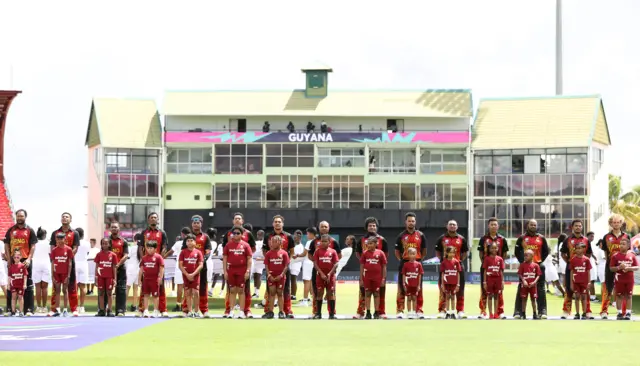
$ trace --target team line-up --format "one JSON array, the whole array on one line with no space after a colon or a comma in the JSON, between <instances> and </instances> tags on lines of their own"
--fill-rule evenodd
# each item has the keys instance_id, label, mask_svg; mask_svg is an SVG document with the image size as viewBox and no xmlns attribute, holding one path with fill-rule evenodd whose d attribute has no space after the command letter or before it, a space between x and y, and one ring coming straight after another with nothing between
<instances>
[{"instance_id":1,"label":"team line-up","mask_svg":"<svg viewBox=\"0 0 640 366\"><path fill-rule=\"evenodd\" d=\"M147 216L148 227L134 237L134 251L130 252L128 242L121 237L118 222L110 224L111 236L101 239L100 250L95 256L95 284L99 290L98 316L125 316L128 275L136 278L142 289L137 317L168 317L164 282L165 258L177 253L177 269L181 274L185 297L181 309L185 317L208 317L207 260L212 254L212 237L202 230L203 218L195 214L191 219L191 228L182 229L182 244L170 246L165 232L158 228L158 214L152 213ZM233 227L222 238L222 271L227 284L224 318L253 318L251 311L250 277L254 262L262 262L266 270L267 286L263 318L275 318L274 305L279 304L278 318L294 318L291 303L291 260L301 259L312 263L313 319L322 319L323 299L327 301L329 319L336 319L336 274L341 256L341 245L329 235L330 225L324 220L315 228L307 229L308 241L302 252L294 250L296 240L284 230L284 217L277 215L273 217L273 229L262 242L256 241L241 212L233 215ZM50 316L68 316L67 304L73 316L78 316L77 277L89 271L76 271L76 265L86 265L86 253L79 249L81 233L71 227L72 214L61 214L61 226L46 240L46 231L40 228L37 233L26 224L27 211L17 210L16 223L5 235L5 258L8 262L8 277L7 314L31 316L34 308L34 282L39 305L42 295L46 296L46 283L49 275L53 284ZM385 294L389 248L387 240L378 233L378 220L371 217L365 220L366 235L353 243L360 265L360 291L356 319L385 318ZM638 270L638 261L630 248L630 236L621 230L624 221L618 214L609 219L611 230L600 242L607 261L601 316L607 319L610 297L615 294L618 320L631 320L632 296L634 282L633 271ZM516 240L515 255L520 263L518 292L515 301L514 318L526 319L526 303L530 297L534 319L546 319L545 263L550 252L546 239L537 232L537 221L529 220L526 232ZM394 254L400 262L395 317L404 318L405 304L410 318L423 318L422 260L426 255L426 237L416 227L416 214L406 213L405 228L395 240ZM440 266L438 317L450 319L464 318L465 273L461 263L466 260L470 249L465 238L457 233L457 223L452 220L447 223L446 233L437 239L435 247ZM588 289L591 278L591 246L588 238L583 235L583 221L575 220L571 223L572 233L560 245L560 254L566 265L566 291L562 318L568 318L575 299L576 319L592 319ZM482 264L481 318L505 319L503 298L505 257L509 249L506 238L498 233L499 223L495 217L488 220L488 233L480 239L478 250ZM131 273L124 268L127 261L133 261L137 271ZM153 303L154 313L149 313L149 302ZM112 302L115 287L115 314ZM255 257L256 251L262 251L263 256ZM236 304L242 309L234 315Z\"/></svg>"}]
</instances>

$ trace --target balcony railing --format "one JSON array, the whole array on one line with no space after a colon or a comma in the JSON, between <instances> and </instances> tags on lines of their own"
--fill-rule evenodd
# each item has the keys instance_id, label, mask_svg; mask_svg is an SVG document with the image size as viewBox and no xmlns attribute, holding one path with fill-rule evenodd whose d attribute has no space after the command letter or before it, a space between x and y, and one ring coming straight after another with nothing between
<instances>
[{"instance_id":1,"label":"balcony railing","mask_svg":"<svg viewBox=\"0 0 640 366\"><path fill-rule=\"evenodd\" d=\"M386 167L382 167L379 166L375 167L369 167L369 174L416 174L416 166L402 166Z\"/></svg>"},{"instance_id":2,"label":"balcony railing","mask_svg":"<svg viewBox=\"0 0 640 366\"><path fill-rule=\"evenodd\" d=\"M238 133L237 129L229 128L220 128L206 129L198 128L194 129L184 128L165 128L165 132L223 132ZM363 128L362 130L350 128L336 128L332 127L330 132L351 133L375 133L390 132L390 130L382 128ZM420 129L399 129L395 132L401 133L410 132L432 132L439 133L462 132L467 132L467 129L455 130ZM297 128L292 132L284 128L277 129L272 127L268 132L291 133L308 133L306 128ZM248 128L243 132L265 132L260 128ZM320 127L310 132L313 133L321 133Z\"/></svg>"}]
</instances>

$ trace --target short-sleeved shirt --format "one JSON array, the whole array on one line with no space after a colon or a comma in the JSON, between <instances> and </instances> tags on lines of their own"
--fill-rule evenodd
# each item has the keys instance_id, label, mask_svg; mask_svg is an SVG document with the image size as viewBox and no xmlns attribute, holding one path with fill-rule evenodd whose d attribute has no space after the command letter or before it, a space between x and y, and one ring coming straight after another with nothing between
<instances>
[{"instance_id":1,"label":"short-sleeved shirt","mask_svg":"<svg viewBox=\"0 0 640 366\"><path fill-rule=\"evenodd\" d=\"M416 259L421 261L423 250L426 250L426 238L422 232L418 230L411 232L405 230L400 233L396 239L395 248L401 255L402 260L406 262L409 258L409 249L413 248L417 251Z\"/></svg>"},{"instance_id":2,"label":"short-sleeved shirt","mask_svg":"<svg viewBox=\"0 0 640 366\"><path fill-rule=\"evenodd\" d=\"M489 255L489 249L492 244L496 244L498 250L497 255L504 258L509 251L508 240L502 235L498 234L494 237L488 233L479 240L478 250L482 255L487 256Z\"/></svg>"},{"instance_id":3,"label":"short-sleeved shirt","mask_svg":"<svg viewBox=\"0 0 640 366\"><path fill-rule=\"evenodd\" d=\"M254 237L252 233L244 228L243 234L241 236L241 240L247 243L252 250L252 251L256 249L256 242ZM233 229L230 229L222 238L221 243L222 247L224 247L229 243L233 242Z\"/></svg>"},{"instance_id":4,"label":"short-sleeved shirt","mask_svg":"<svg viewBox=\"0 0 640 366\"><path fill-rule=\"evenodd\" d=\"M485 272L485 274L487 281L494 280L499 280L502 278L502 274L505 268L504 259L498 255L494 256L486 255L482 267Z\"/></svg>"},{"instance_id":5,"label":"short-sleeved shirt","mask_svg":"<svg viewBox=\"0 0 640 366\"><path fill-rule=\"evenodd\" d=\"M532 260L537 263L543 263L543 251L545 247L546 243L546 239L541 235L536 233L535 235L524 234L519 237L516 246L521 242L522 251L532 250L534 255Z\"/></svg>"},{"instance_id":6,"label":"short-sleeved shirt","mask_svg":"<svg viewBox=\"0 0 640 366\"><path fill-rule=\"evenodd\" d=\"M313 240L309 246L308 250L308 254L313 257L315 253L320 247L321 243L321 238L317 238ZM340 245L335 239L331 238L330 237L329 244L329 248L334 249L337 253L341 251L341 249Z\"/></svg>"},{"instance_id":7,"label":"short-sleeved shirt","mask_svg":"<svg viewBox=\"0 0 640 366\"><path fill-rule=\"evenodd\" d=\"M71 248L66 245L62 247L55 246L52 250L50 254L51 261L53 265L55 274L68 274L71 266L72 260L75 257Z\"/></svg>"},{"instance_id":8,"label":"short-sleeved shirt","mask_svg":"<svg viewBox=\"0 0 640 366\"><path fill-rule=\"evenodd\" d=\"M201 251L196 249L192 250L187 249L183 249L180 253L178 258L178 262L182 262L184 268L186 272L190 274L194 273L200 264L204 261L204 257Z\"/></svg>"},{"instance_id":9,"label":"short-sleeved shirt","mask_svg":"<svg viewBox=\"0 0 640 366\"><path fill-rule=\"evenodd\" d=\"M337 253L334 249L329 247L328 249L319 248L315 250L314 257L314 261L317 265L320 270L326 275L332 270L335 265L339 260Z\"/></svg>"},{"instance_id":10,"label":"short-sleeved shirt","mask_svg":"<svg viewBox=\"0 0 640 366\"><path fill-rule=\"evenodd\" d=\"M227 263L228 269L234 268L235 269L241 269L242 267L247 268L247 263L251 259L247 258L252 256L252 252L251 248L247 242L243 241L235 242L237 241L229 241L224 247L223 251L223 255L227 257Z\"/></svg>"},{"instance_id":11,"label":"short-sleeved shirt","mask_svg":"<svg viewBox=\"0 0 640 366\"><path fill-rule=\"evenodd\" d=\"M447 247L455 247L455 254L454 258L460 262L462 254L468 252L469 248L466 239L462 236L458 234L454 236L448 235L450 234L446 234L439 237L436 242L435 250L440 253L444 257Z\"/></svg>"},{"instance_id":12,"label":"short-sleeved shirt","mask_svg":"<svg viewBox=\"0 0 640 366\"><path fill-rule=\"evenodd\" d=\"M620 252L620 243L621 239L626 238L627 240L631 240L631 236L627 233L621 232L620 236L616 236L613 232L609 232L603 237L602 242L601 248L604 252L608 262L616 253Z\"/></svg>"},{"instance_id":13,"label":"short-sleeved shirt","mask_svg":"<svg viewBox=\"0 0 640 366\"><path fill-rule=\"evenodd\" d=\"M388 256L388 243L386 239L382 236L378 234L375 234L377 238L377 244L376 249L380 250ZM361 255L363 252L367 251L367 243L368 239L366 235L356 242L355 245L355 252ZM369 232L367 235L370 235Z\"/></svg>"},{"instance_id":14,"label":"short-sleeved shirt","mask_svg":"<svg viewBox=\"0 0 640 366\"><path fill-rule=\"evenodd\" d=\"M462 264L455 258L450 260L446 259L442 261L440 267L440 271L442 274L442 280L443 284L450 285L457 285L459 281L459 273L462 272Z\"/></svg>"},{"instance_id":15,"label":"short-sleeved shirt","mask_svg":"<svg viewBox=\"0 0 640 366\"><path fill-rule=\"evenodd\" d=\"M111 247L111 251L116 255L118 263L126 255L128 255L129 251L129 245L126 240L119 236L116 237L110 236L109 239Z\"/></svg>"},{"instance_id":16,"label":"short-sleeved shirt","mask_svg":"<svg viewBox=\"0 0 640 366\"><path fill-rule=\"evenodd\" d=\"M387 264L387 259L385 254L382 250L376 249L372 251L367 250L363 252L360 258L360 262L364 267L364 276L368 278L381 278L383 270Z\"/></svg>"},{"instance_id":17,"label":"short-sleeved shirt","mask_svg":"<svg viewBox=\"0 0 640 366\"><path fill-rule=\"evenodd\" d=\"M408 261L403 264L402 270L402 274L404 277L405 285L411 287L418 287L420 284L420 276L424 274L424 270L421 262L417 261Z\"/></svg>"},{"instance_id":18,"label":"short-sleeved shirt","mask_svg":"<svg viewBox=\"0 0 640 366\"><path fill-rule=\"evenodd\" d=\"M9 266L8 271L8 277L12 280L14 285L18 283L22 284L24 287L24 282L28 275L28 270L27 266L23 263L19 262L20 263L15 263Z\"/></svg>"},{"instance_id":19,"label":"short-sleeved shirt","mask_svg":"<svg viewBox=\"0 0 640 366\"><path fill-rule=\"evenodd\" d=\"M89 253L91 249L90 243L88 241L84 240L80 240L80 243L76 251L74 258L76 262L87 262Z\"/></svg>"},{"instance_id":20,"label":"short-sleeved shirt","mask_svg":"<svg viewBox=\"0 0 640 366\"><path fill-rule=\"evenodd\" d=\"M526 280L529 285L534 279L542 274L540 267L537 263L533 262L530 263L524 262L519 265L518 274L525 280Z\"/></svg>"},{"instance_id":21,"label":"short-sleeved shirt","mask_svg":"<svg viewBox=\"0 0 640 366\"><path fill-rule=\"evenodd\" d=\"M570 266L571 260L575 257L576 253L576 249L578 245L585 245L585 255L588 259L592 255L592 251L590 243L587 237L583 236L579 237L574 236L576 235L572 235L564 241L560 250L562 254L568 255L569 261L569 266ZM571 267L566 268L568 269Z\"/></svg>"},{"instance_id":22,"label":"short-sleeved shirt","mask_svg":"<svg viewBox=\"0 0 640 366\"><path fill-rule=\"evenodd\" d=\"M200 232L194 235L196 244L194 248L201 252L203 258L207 251L212 251L212 245L209 236L204 233ZM187 249L187 241L188 240L184 239L181 248L182 250Z\"/></svg>"},{"instance_id":23,"label":"short-sleeved shirt","mask_svg":"<svg viewBox=\"0 0 640 366\"><path fill-rule=\"evenodd\" d=\"M632 251L628 250L625 254L619 252L612 256L610 266L613 267L618 267L619 265L624 263L627 267L634 266L638 266L638 260ZM631 271L623 272L625 271L618 271L615 275L615 281L622 283L634 283L634 273Z\"/></svg>"},{"instance_id":24,"label":"short-sleeved shirt","mask_svg":"<svg viewBox=\"0 0 640 366\"><path fill-rule=\"evenodd\" d=\"M73 249L78 247L80 244L79 238L79 234L74 229L68 228L66 232L63 227L61 227L52 233L50 240L50 246L56 246L57 244L56 237L58 233L63 233L66 235L64 240L66 245L67 246Z\"/></svg>"},{"instance_id":25,"label":"short-sleeved shirt","mask_svg":"<svg viewBox=\"0 0 640 366\"><path fill-rule=\"evenodd\" d=\"M109 251L100 251L93 260L96 264L96 269L99 277L104 278L115 278L115 269L118 263L117 254L113 252Z\"/></svg>"},{"instance_id":26,"label":"short-sleeved shirt","mask_svg":"<svg viewBox=\"0 0 640 366\"><path fill-rule=\"evenodd\" d=\"M143 276L145 281L150 281L157 280L160 273L161 268L164 267L164 260L160 254L155 253L152 255L147 254L142 257L140 263L140 267L142 270Z\"/></svg>"},{"instance_id":27,"label":"short-sleeved shirt","mask_svg":"<svg viewBox=\"0 0 640 366\"><path fill-rule=\"evenodd\" d=\"M266 268L268 273L273 277L281 275L285 270L288 266L290 261L289 256L286 250L282 249L276 250L268 250L264 256L265 269Z\"/></svg>"},{"instance_id":28,"label":"short-sleeved shirt","mask_svg":"<svg viewBox=\"0 0 640 366\"><path fill-rule=\"evenodd\" d=\"M33 229L27 225L23 227L19 227L18 225L15 225L10 228L7 231L4 239L4 243L9 245L10 249L9 257L12 257L15 249L18 248L20 252L22 258L27 258L30 254L31 246L36 244L38 240L36 235Z\"/></svg>"},{"instance_id":29,"label":"short-sleeved shirt","mask_svg":"<svg viewBox=\"0 0 640 366\"><path fill-rule=\"evenodd\" d=\"M292 235L285 231L281 231L280 233L272 232L266 235L263 242L263 247L262 249L264 254L270 250L270 245L271 239L275 236L281 236L282 242L281 249L286 251L288 254L291 253L295 245L295 241Z\"/></svg>"},{"instance_id":30,"label":"short-sleeved shirt","mask_svg":"<svg viewBox=\"0 0 640 366\"><path fill-rule=\"evenodd\" d=\"M573 278L572 279L574 283L585 284L589 282L588 276L592 267L589 257L583 255L582 257L575 256L571 259L570 263L570 267L573 274Z\"/></svg>"}]
</instances>

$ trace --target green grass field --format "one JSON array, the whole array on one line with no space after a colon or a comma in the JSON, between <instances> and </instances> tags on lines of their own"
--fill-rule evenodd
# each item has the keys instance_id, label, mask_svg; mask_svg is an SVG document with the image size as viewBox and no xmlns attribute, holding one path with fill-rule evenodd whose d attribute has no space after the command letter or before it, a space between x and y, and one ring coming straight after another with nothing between
<instances>
[{"instance_id":1,"label":"green grass field","mask_svg":"<svg viewBox=\"0 0 640 366\"><path fill-rule=\"evenodd\" d=\"M460 365L489 364L493 366L515 365L527 362L554 364L578 362L582 365L601 365L612 361L612 351L640 338L640 324L636 322L568 321L498 321L431 320L421 321L388 321L222 320L173 319L72 352L3 352L0 356L0 366L32 364L41 365L191 365L205 363L224 365L395 365L409 361L433 364ZM338 312L342 314L354 314L357 302L357 285L341 283L338 287ZM467 315L477 315L479 286L468 286L466 301ZM436 286L430 285L425 288L425 313L435 315L437 300ZM548 295L549 315L560 315L562 299ZM506 313L512 314L515 286L507 286L505 296ZM389 286L387 295L388 313L393 315L395 308L395 286ZM640 357L631 352L631 356L614 361L616 365L639 365ZM309 314L311 308L293 307L296 314ZM218 308L220 300L214 299L210 302ZM596 313L601 304L593 304Z\"/></svg>"}]
</instances>

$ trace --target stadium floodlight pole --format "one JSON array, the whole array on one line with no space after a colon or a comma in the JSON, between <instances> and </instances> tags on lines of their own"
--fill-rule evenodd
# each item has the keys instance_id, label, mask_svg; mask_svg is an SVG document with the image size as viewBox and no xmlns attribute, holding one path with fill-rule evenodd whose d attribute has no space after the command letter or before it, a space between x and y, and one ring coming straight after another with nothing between
<instances>
[{"instance_id":1,"label":"stadium floodlight pole","mask_svg":"<svg viewBox=\"0 0 640 366\"><path fill-rule=\"evenodd\" d=\"M561 96L563 93L563 72L562 68L563 64L562 48L563 44L562 29L562 0L556 0L556 38L555 42L556 50L556 62L555 69L556 73L555 77L556 81L556 95Z\"/></svg>"}]
</instances>

